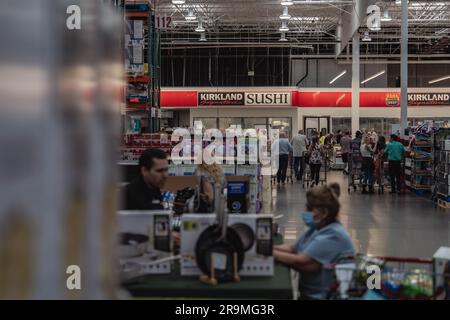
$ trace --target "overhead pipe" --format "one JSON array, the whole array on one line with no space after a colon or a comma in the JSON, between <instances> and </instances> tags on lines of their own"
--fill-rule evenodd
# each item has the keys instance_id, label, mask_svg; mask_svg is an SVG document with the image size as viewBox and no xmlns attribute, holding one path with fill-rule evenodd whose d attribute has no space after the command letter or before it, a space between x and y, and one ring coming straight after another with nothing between
<instances>
[{"instance_id":1,"label":"overhead pipe","mask_svg":"<svg viewBox=\"0 0 450 320\"><path fill-rule=\"evenodd\" d=\"M309 59L306 59L306 71L304 76L296 83L296 87L299 87L300 83L306 79L308 77L309 73Z\"/></svg>"}]
</instances>

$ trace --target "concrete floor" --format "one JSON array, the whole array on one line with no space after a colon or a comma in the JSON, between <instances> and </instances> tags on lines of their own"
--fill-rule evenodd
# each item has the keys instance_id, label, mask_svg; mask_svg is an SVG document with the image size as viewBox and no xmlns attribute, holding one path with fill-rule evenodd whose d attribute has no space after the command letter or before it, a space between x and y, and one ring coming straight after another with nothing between
<instances>
[{"instance_id":1,"label":"concrete floor","mask_svg":"<svg viewBox=\"0 0 450 320\"><path fill-rule=\"evenodd\" d=\"M385 194L363 195L359 192L347 193L347 178L339 171L329 173L328 182L338 182L342 187L340 220L352 237L358 252L373 255L430 258L440 246L450 246L450 210L438 209L431 200L408 193L403 195L390 195L388 190ZM278 187L274 186L272 192L273 199L272 210L275 215L284 215L278 222L286 242L292 242L302 233L306 230L300 216L305 207L306 197L306 189L302 188L301 181Z\"/></svg>"}]
</instances>

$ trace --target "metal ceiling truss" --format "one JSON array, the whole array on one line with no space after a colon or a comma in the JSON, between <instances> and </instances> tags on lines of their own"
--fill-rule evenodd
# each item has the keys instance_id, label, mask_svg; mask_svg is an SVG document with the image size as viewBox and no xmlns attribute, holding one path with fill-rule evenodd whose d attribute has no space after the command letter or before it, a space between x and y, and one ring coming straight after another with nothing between
<instances>
[{"instance_id":1,"label":"metal ceiling truss","mask_svg":"<svg viewBox=\"0 0 450 320\"><path fill-rule=\"evenodd\" d=\"M279 0L188 0L182 5L174 5L171 0L154 0L154 5L158 14L172 16L173 28L162 33L162 49L185 47L217 46L221 47L234 46L255 46L264 45L278 47L295 47L306 43L317 46L314 52L321 51L320 45L326 46L337 42L336 35L336 30L341 18L345 19L350 17L348 9L353 1L301 0L288 7L288 11L291 18L287 23L289 31L285 32L286 42L278 43L281 35L279 29L281 25L280 15L284 12ZM409 3L409 40L411 50L415 53L450 53L448 43L448 37L450 25L450 1L411 1ZM383 21L380 31L375 32L363 27L359 30L362 34L366 31L370 33L371 43L363 43L363 50L373 54L387 54L397 52L401 37L400 30L401 7L393 0L376 1L381 10L383 16L386 12L392 21ZM199 43L200 34L194 31L200 18L206 30L207 42ZM185 18L191 9L198 20L188 21Z\"/></svg>"}]
</instances>

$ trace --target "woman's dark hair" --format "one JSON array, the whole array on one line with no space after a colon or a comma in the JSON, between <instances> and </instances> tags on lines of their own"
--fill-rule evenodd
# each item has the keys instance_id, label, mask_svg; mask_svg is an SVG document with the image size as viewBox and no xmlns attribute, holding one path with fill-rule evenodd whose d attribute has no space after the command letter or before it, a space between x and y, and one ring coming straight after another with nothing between
<instances>
[{"instance_id":1,"label":"woman's dark hair","mask_svg":"<svg viewBox=\"0 0 450 320\"><path fill-rule=\"evenodd\" d=\"M317 136L313 136L311 142L314 146L316 144L319 143L319 138Z\"/></svg>"},{"instance_id":2,"label":"woman's dark hair","mask_svg":"<svg viewBox=\"0 0 450 320\"><path fill-rule=\"evenodd\" d=\"M380 136L378 139L377 145L377 149L376 151L384 150L386 146L386 138L384 136Z\"/></svg>"},{"instance_id":3,"label":"woman's dark hair","mask_svg":"<svg viewBox=\"0 0 450 320\"><path fill-rule=\"evenodd\" d=\"M306 195L307 203L307 208L311 211L315 209L322 212L326 213L326 217L323 222L324 226L336 221L337 220L340 208L339 195L340 197L340 187L338 183L333 183L329 185L324 185L309 190Z\"/></svg>"},{"instance_id":4,"label":"woman's dark hair","mask_svg":"<svg viewBox=\"0 0 450 320\"><path fill-rule=\"evenodd\" d=\"M155 148L151 148L144 151L139 160L139 167L144 167L150 170L152 168L154 159L159 159L163 160L168 158L166 154L163 150Z\"/></svg>"}]
</instances>

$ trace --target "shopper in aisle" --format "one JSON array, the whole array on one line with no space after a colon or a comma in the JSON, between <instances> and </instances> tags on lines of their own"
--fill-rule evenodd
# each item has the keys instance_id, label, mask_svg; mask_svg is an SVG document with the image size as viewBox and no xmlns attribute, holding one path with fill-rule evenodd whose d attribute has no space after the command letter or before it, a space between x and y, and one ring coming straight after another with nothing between
<instances>
[{"instance_id":1,"label":"shopper in aisle","mask_svg":"<svg viewBox=\"0 0 450 320\"><path fill-rule=\"evenodd\" d=\"M344 174L348 174L348 166L349 154L351 151L351 141L352 141L349 130L345 130L344 136L342 137L340 141L341 149L342 159L345 165L344 171L343 172Z\"/></svg>"},{"instance_id":2,"label":"shopper in aisle","mask_svg":"<svg viewBox=\"0 0 450 320\"><path fill-rule=\"evenodd\" d=\"M391 185L391 194L396 194L396 190L399 195L401 192L401 181L400 183L401 175L401 171L402 169L401 162L403 159L405 150L403 145L398 140L398 135L392 134L390 139L390 143L388 143L384 151L387 155L389 164L389 173Z\"/></svg>"},{"instance_id":3,"label":"shopper in aisle","mask_svg":"<svg viewBox=\"0 0 450 320\"><path fill-rule=\"evenodd\" d=\"M355 250L351 237L339 221L338 216L340 208L339 195L340 197L340 186L336 183L332 183L334 184L322 186L309 190L306 195L306 210L301 217L309 229L292 245L285 244L274 247L273 255L276 260L296 270L300 273L299 282L300 299L326 299L334 278L334 270L325 266L339 262L343 262L355 255Z\"/></svg>"},{"instance_id":4,"label":"shopper in aisle","mask_svg":"<svg viewBox=\"0 0 450 320\"><path fill-rule=\"evenodd\" d=\"M313 185L318 185L320 180L320 171L322 163L323 153L323 146L320 145L318 140L315 136L315 138L313 138L310 146L308 151L310 171L311 171L311 187L315 186Z\"/></svg>"},{"instance_id":5,"label":"shopper in aisle","mask_svg":"<svg viewBox=\"0 0 450 320\"><path fill-rule=\"evenodd\" d=\"M379 138L379 137L375 129L376 128L372 128L370 132L371 132L371 136L373 143L377 143Z\"/></svg>"},{"instance_id":6,"label":"shopper in aisle","mask_svg":"<svg viewBox=\"0 0 450 320\"><path fill-rule=\"evenodd\" d=\"M321 131L319 141L320 145L324 145L325 143L326 135L322 132Z\"/></svg>"},{"instance_id":7,"label":"shopper in aisle","mask_svg":"<svg viewBox=\"0 0 450 320\"><path fill-rule=\"evenodd\" d=\"M362 165L363 177L362 182L363 186L362 193L365 194L369 193L372 194L374 193L374 186L373 188L374 180L374 168L373 157L374 149L372 146L369 136L367 136L361 144L360 150L362 158ZM369 189L367 192L367 188Z\"/></svg>"},{"instance_id":8,"label":"shopper in aisle","mask_svg":"<svg viewBox=\"0 0 450 320\"><path fill-rule=\"evenodd\" d=\"M342 136L342 131L340 130L338 130L336 136L336 140L335 140L337 144L341 144L340 143Z\"/></svg>"},{"instance_id":9,"label":"shopper in aisle","mask_svg":"<svg viewBox=\"0 0 450 320\"><path fill-rule=\"evenodd\" d=\"M139 160L140 173L139 177L126 186L125 193L125 197L124 210L154 210L163 209L161 188L163 188L168 176L168 170L169 166L167 156L165 152L159 149L146 149Z\"/></svg>"},{"instance_id":10,"label":"shopper in aisle","mask_svg":"<svg viewBox=\"0 0 450 320\"><path fill-rule=\"evenodd\" d=\"M305 163L304 154L307 150L308 143L309 143L307 138L304 134L304 130L299 130L297 135L294 136L291 143L293 149L294 165L294 169L295 175L297 180L301 180L303 176L304 169Z\"/></svg>"},{"instance_id":11,"label":"shopper in aisle","mask_svg":"<svg viewBox=\"0 0 450 320\"><path fill-rule=\"evenodd\" d=\"M280 137L276 142L275 140L275 144L278 148L279 158L279 167L277 173L277 183L279 186L280 182L285 185L286 178L286 174L289 161L289 156L292 151L292 146L287 138L287 135L284 133L280 133Z\"/></svg>"}]
</instances>

